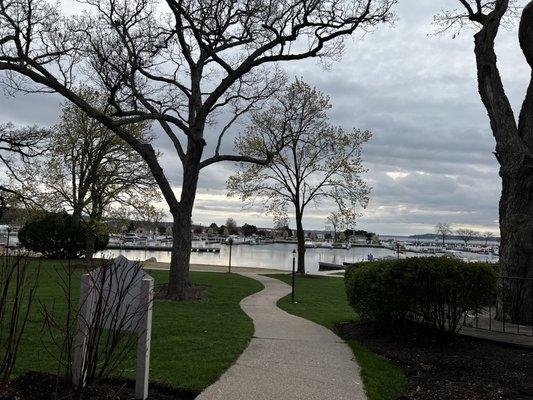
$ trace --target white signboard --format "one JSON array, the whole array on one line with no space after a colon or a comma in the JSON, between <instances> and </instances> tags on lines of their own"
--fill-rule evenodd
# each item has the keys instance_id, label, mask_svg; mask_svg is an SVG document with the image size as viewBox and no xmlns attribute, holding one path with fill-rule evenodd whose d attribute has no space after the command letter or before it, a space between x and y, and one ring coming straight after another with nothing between
<instances>
[{"instance_id":1,"label":"white signboard","mask_svg":"<svg viewBox=\"0 0 533 400\"><path fill-rule=\"evenodd\" d=\"M90 327L96 324L107 329L136 332L138 334L136 380L136 398L145 400L148 396L148 389L153 293L153 279L135 262L131 261L120 255L108 266L95 269L82 276L80 291L80 307L78 315L78 320L75 363L73 367L74 384L83 384L84 363Z\"/></svg>"}]
</instances>

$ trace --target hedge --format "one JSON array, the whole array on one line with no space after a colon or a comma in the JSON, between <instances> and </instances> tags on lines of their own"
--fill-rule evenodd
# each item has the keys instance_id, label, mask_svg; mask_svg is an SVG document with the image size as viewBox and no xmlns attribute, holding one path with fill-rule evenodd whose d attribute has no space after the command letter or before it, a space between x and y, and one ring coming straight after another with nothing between
<instances>
[{"instance_id":1,"label":"hedge","mask_svg":"<svg viewBox=\"0 0 533 400\"><path fill-rule=\"evenodd\" d=\"M61 259L78 258L85 252L87 245L86 239L89 228L83 222L78 224L74 223L72 216L66 213L44 213L26 223L21 229L18 234L19 241L26 249L40 253L45 257L50 258ZM109 239L108 233L100 231L96 239L95 247L95 251L99 251L103 249L107 246Z\"/></svg>"},{"instance_id":2,"label":"hedge","mask_svg":"<svg viewBox=\"0 0 533 400\"><path fill-rule=\"evenodd\" d=\"M461 324L466 313L472 310L480 308L494 300L496 294L497 276L492 266L480 263L469 263L455 259L436 257L414 257L401 260L372 262L356 264L347 268L345 279L348 301L362 319L373 320L383 325L399 327L408 325L407 321L419 322L441 333L455 333L461 328Z\"/></svg>"}]
</instances>

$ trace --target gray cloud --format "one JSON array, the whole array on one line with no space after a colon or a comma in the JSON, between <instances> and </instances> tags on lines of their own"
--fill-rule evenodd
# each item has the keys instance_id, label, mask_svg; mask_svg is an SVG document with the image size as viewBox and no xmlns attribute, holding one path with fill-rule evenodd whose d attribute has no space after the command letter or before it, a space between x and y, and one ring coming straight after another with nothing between
<instances>
[{"instance_id":1,"label":"gray cloud","mask_svg":"<svg viewBox=\"0 0 533 400\"><path fill-rule=\"evenodd\" d=\"M332 105L331 116L334 122L347 128L354 127L373 130L374 137L365 150L365 161L369 170L367 177L373 189L372 201L358 224L362 228L385 233L414 233L431 231L435 222L442 221L483 229L497 230L499 193L501 189L497 163L493 155L494 143L486 114L478 95L473 50L472 32L466 31L453 40L450 36L433 36L432 17L443 5L455 6L454 2L422 2L415 0L402 0L398 7L399 20L392 29L384 25L373 33L347 40L345 54L340 62L332 64L330 71L324 71L314 59L283 65L288 75L302 77L330 96ZM271 217L264 215L260 205L242 211L239 199L228 199L225 194L225 182L236 166L225 162L202 171L194 217L195 222L209 223L213 221L221 224L228 217L235 217L240 224L246 222L271 226ZM528 84L530 72L518 45L516 28L501 32L497 45L503 79L514 109L518 110ZM57 108L60 101L57 96L33 95L14 98L0 97L0 118L18 123L53 124L57 119ZM174 186L179 190L181 169L168 139L159 139L158 144L163 153L162 162ZM326 205L308 211L306 225L310 228L321 229L330 210ZM224 150L231 151L235 129L224 144Z\"/></svg>"}]
</instances>

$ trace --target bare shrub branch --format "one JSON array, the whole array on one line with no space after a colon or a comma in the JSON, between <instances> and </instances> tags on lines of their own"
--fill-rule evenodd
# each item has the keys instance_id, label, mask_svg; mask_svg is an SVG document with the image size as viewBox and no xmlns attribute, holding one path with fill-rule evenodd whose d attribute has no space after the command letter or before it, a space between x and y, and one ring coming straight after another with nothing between
<instances>
[{"instance_id":1,"label":"bare shrub branch","mask_svg":"<svg viewBox=\"0 0 533 400\"><path fill-rule=\"evenodd\" d=\"M28 259L23 255L5 256L0 258L0 396L6 389L12 372L16 362L19 346L26 326L33 301L38 278L38 270L35 272L29 270L28 263Z\"/></svg>"},{"instance_id":2,"label":"bare shrub branch","mask_svg":"<svg viewBox=\"0 0 533 400\"><path fill-rule=\"evenodd\" d=\"M69 265L63 268L56 268L55 273L63 292L62 302L68 306L65 314L54 304L41 304L45 322L45 328L53 342L55 350L51 350L58 364L59 370L70 382L73 396L79 399L85 386L123 373L127 362L137 347L138 336L141 332L140 324L145 310L152 305L141 302L141 294L135 289L144 276L141 263L130 263L123 259L103 261L102 266L84 275L91 291L77 295L75 282L81 275L79 270ZM80 345L85 348L83 357L77 360ZM84 309L91 311L85 314Z\"/></svg>"}]
</instances>

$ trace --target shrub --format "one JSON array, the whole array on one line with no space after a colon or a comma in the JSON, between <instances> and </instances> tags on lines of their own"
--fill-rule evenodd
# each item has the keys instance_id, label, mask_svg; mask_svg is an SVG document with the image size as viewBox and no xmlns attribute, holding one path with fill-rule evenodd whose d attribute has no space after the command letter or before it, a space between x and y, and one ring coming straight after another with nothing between
<instances>
[{"instance_id":1,"label":"shrub","mask_svg":"<svg viewBox=\"0 0 533 400\"><path fill-rule=\"evenodd\" d=\"M28 270L28 264L26 258L20 255L15 257L0 257L0 399L5 394L17 357L19 346L28 320L38 276L37 272L34 273Z\"/></svg>"},{"instance_id":2,"label":"shrub","mask_svg":"<svg viewBox=\"0 0 533 400\"><path fill-rule=\"evenodd\" d=\"M33 251L41 253L48 258L64 259L80 257L84 253L87 246L86 240L88 229L83 223L79 224L74 223L72 216L66 213L46 213L30 221L20 230L18 235L20 243L27 249ZM104 249L107 245L109 238L107 232L99 232L95 245L95 252Z\"/></svg>"},{"instance_id":3,"label":"shrub","mask_svg":"<svg viewBox=\"0 0 533 400\"><path fill-rule=\"evenodd\" d=\"M141 263L129 261L122 257L112 260L104 260L100 267L89 272L83 278L90 289L85 295L79 293L80 289L76 283L80 278L79 270L65 265L55 269L57 285L61 290L62 300L57 308L55 303L49 305L41 303L44 320L44 331L48 333L53 344L49 351L51 357L55 358L58 364L58 368L68 380L71 389L70 398L74 400L82 399L83 387L124 374L127 366L131 365L131 358L137 348L138 336L142 331L138 324L144 316L144 309L151 305L151 300L135 295L136 291L131 289L140 283L144 276ZM83 310L86 307L90 309L90 319ZM81 342L85 343L83 352L79 353Z\"/></svg>"},{"instance_id":4,"label":"shrub","mask_svg":"<svg viewBox=\"0 0 533 400\"><path fill-rule=\"evenodd\" d=\"M489 264L469 263L455 259L432 257L425 257L391 261L385 261L353 265L348 268L345 280L348 300L363 319L373 320L381 324L391 326L402 326L407 320L420 322L441 333L456 333L461 327L461 322L468 311L480 308L493 300L496 293L497 275Z\"/></svg>"}]
</instances>

